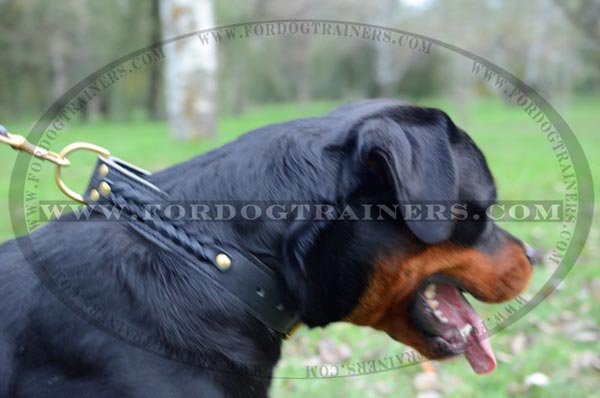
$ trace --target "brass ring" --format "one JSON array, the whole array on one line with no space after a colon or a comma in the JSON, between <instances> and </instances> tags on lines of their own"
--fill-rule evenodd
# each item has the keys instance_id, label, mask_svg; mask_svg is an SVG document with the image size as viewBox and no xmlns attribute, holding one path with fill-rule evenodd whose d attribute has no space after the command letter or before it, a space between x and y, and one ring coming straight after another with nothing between
<instances>
[{"instance_id":1,"label":"brass ring","mask_svg":"<svg viewBox=\"0 0 600 398\"><path fill-rule=\"evenodd\" d=\"M66 156L72 152L79 150L85 150L94 152L105 158L110 157L110 152L106 149L93 144L82 142L77 142L67 145L59 154L60 159L66 159ZM81 203L86 204L83 196L70 189L63 181L61 175L61 168L65 166L56 163L54 176L58 187L66 196Z\"/></svg>"}]
</instances>

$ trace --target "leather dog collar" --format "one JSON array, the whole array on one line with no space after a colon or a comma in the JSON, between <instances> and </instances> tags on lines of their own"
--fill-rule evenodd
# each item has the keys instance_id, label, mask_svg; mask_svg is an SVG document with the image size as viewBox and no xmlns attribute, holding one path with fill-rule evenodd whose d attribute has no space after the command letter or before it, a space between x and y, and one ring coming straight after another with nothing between
<instances>
[{"instance_id":1,"label":"leather dog collar","mask_svg":"<svg viewBox=\"0 0 600 398\"><path fill-rule=\"evenodd\" d=\"M125 218L128 225L139 234L159 247L177 254L184 261L202 272L208 278L232 294L248 312L267 326L280 333L287 334L300 322L297 310L288 307L289 300L286 291L273 271L256 257L246 251L231 245L222 245L209 238L201 241L191 236L184 230L171 221L156 215L149 217L144 204L169 204L170 196L148 180L151 174L115 157L100 156L83 198L86 204L96 211L101 212L103 206L116 206L121 212L121 219Z\"/></svg>"}]
</instances>

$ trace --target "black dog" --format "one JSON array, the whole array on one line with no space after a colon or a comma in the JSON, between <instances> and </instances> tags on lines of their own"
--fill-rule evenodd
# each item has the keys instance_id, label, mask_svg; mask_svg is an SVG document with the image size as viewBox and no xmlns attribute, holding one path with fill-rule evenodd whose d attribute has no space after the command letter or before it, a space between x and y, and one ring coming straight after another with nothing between
<instances>
[{"instance_id":1,"label":"black dog","mask_svg":"<svg viewBox=\"0 0 600 398\"><path fill-rule=\"evenodd\" d=\"M180 221L178 225L191 235L204 236L241 247L271 267L287 290L304 324L312 328L339 321L371 326L435 359L464 353L477 373L489 372L496 366L478 317L461 295L463 289L484 302L499 302L513 298L526 287L531 271L525 245L486 218L485 208L496 200L495 184L483 156L471 139L440 110L412 106L392 100L374 100L350 104L322 117L297 120L258 129L225 146L154 175L151 181L178 201L302 202L328 204L339 215L349 208L364 216L365 204L422 203L467 203L469 217L426 220L413 214L414 207L401 207L401 218L384 211L375 217L349 220L341 217L304 220L292 219L280 220ZM127 223L79 221L68 215L35 231L32 235L0 245L0 397L246 397L267 395L272 371L279 358L283 335L269 328L238 304L237 298L181 262L180 258L132 230ZM86 313L60 299L56 292L87 300ZM144 333L136 339L150 342L147 347L133 345L118 336L131 335L133 329ZM189 353L191 360L157 353ZM38 255L26 255L31 244Z\"/></svg>"}]
</instances>

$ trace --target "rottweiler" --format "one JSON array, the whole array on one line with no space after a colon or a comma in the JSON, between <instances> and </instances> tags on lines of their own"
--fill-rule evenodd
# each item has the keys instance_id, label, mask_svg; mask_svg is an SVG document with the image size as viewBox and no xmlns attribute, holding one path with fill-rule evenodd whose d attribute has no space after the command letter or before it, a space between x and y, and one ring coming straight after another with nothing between
<instances>
[{"instance_id":1,"label":"rottweiler","mask_svg":"<svg viewBox=\"0 0 600 398\"><path fill-rule=\"evenodd\" d=\"M464 292L483 302L496 303L512 299L525 289L532 272L530 247L495 224L485 210L496 201L495 183L482 153L468 135L442 111L388 99L354 102L323 116L296 120L259 128L222 147L151 175L151 182L181 202L303 203L327 205L334 217L301 217L215 220L179 219L177 225L190 236L199 236L230 244L254 256L271 270L297 312L298 321L312 329L340 321L372 327L436 360L463 354L477 374L491 372L496 364L482 321L464 297ZM272 372L279 359L285 334L273 329L241 305L238 297L184 264L181 257L122 222L96 222L67 214L20 238L0 245L0 397L262 397L268 394ZM204 365L158 354L148 346L132 344L118 336L128 335L129 329L143 332L143 340L166 349L160 352L184 352L205 360ZM63 294L76 296L89 304L83 312L53 294L56 283ZM448 214L447 208L461 203L463 212ZM35 246L35 256L26 255L29 246ZM101 326L110 321L112 334Z\"/></svg>"}]
</instances>

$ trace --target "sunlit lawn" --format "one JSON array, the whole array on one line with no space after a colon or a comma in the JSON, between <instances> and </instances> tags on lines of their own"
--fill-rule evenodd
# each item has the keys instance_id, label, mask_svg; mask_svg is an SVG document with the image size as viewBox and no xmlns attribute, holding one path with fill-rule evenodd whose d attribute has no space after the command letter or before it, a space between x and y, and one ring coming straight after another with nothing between
<instances>
[{"instance_id":1,"label":"sunlit lawn","mask_svg":"<svg viewBox=\"0 0 600 398\"><path fill-rule=\"evenodd\" d=\"M453 397L538 396L543 397L600 396L600 370L586 365L584 360L600 353L599 332L600 314L597 303L600 299L600 224L596 218L586 249L560 290L517 323L491 339L500 360L498 369L489 376L475 376L464 359L436 365L444 395ZM423 101L441 107L454 118L455 122L468 131L485 153L496 178L501 199L561 199L562 186L558 167L550 147L536 127L520 110L492 100L472 102L465 111L458 109L453 101ZM417 395L413 385L414 376L422 370L417 365L378 374L349 378L314 380L276 378L290 376L301 377L306 374L305 365L322 363L317 344L325 338L332 339L334 346L349 346L351 355L347 362L363 361L403 353L407 348L376 332L340 324L321 330L301 330L284 346L285 356L277 370L272 393L275 397L336 396L356 397ZM266 124L301 117L322 114L335 107L336 103L319 102L306 105L272 105L251 109L239 118L223 117L220 122L220 133L217 139L193 143L177 143L168 138L165 123L143 121L125 122L98 122L90 125L76 124L57 140L55 150L72 141L89 141L109 148L114 155L151 170L157 170L184 160L234 138L244 132ZM584 147L594 172L600 171L598 136L600 99L576 99L562 114ZM543 253L547 252L555 240L559 225L540 222L503 224L507 229L535 245ZM0 241L13 237L9 219L8 198L9 176L16 157L12 150L0 147L0 166L3 171L0 180ZM71 157L75 166L65 172L65 178L77 187L83 187L93 161L91 156L83 154ZM40 197L46 199L63 198L53 184L51 166L41 173L48 178L40 186ZM535 372L542 372L550 378L550 385L529 390L522 386L524 378ZM548 279L552 269L542 265L536 271L529 296ZM6 125L13 132L27 133L29 127L25 122ZM494 313L496 307L481 308L484 315Z\"/></svg>"}]
</instances>

